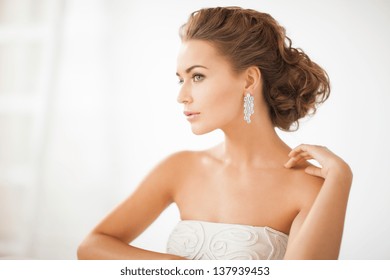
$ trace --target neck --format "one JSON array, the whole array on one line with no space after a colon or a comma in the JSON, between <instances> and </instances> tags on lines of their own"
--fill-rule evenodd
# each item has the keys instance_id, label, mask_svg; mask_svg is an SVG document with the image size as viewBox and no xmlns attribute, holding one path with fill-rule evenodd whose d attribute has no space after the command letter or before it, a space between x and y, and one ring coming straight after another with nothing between
<instances>
[{"instance_id":1,"label":"neck","mask_svg":"<svg viewBox=\"0 0 390 280\"><path fill-rule=\"evenodd\" d=\"M250 124L244 123L244 120L240 123L228 129L224 129L225 141L221 148L222 157L225 163L229 165L238 167L267 168L278 168L283 167L284 163L288 161L288 154L291 149L280 139L271 123L268 119L256 118Z\"/></svg>"}]
</instances>

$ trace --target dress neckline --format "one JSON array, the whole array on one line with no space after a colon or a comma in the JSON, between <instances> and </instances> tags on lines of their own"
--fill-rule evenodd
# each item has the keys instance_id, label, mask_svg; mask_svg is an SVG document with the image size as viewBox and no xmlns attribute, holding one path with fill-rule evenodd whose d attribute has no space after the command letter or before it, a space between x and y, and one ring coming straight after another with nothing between
<instances>
[{"instance_id":1,"label":"dress neckline","mask_svg":"<svg viewBox=\"0 0 390 280\"><path fill-rule=\"evenodd\" d=\"M245 224L226 223L219 222L215 222L199 220L190 219L186 219L184 220L180 220L179 223L182 222L194 222L204 224L216 225L227 226L240 226L253 228L262 229L267 229L275 233L283 236L287 238L289 237L289 235L281 231L280 231L268 226L256 226Z\"/></svg>"}]
</instances>

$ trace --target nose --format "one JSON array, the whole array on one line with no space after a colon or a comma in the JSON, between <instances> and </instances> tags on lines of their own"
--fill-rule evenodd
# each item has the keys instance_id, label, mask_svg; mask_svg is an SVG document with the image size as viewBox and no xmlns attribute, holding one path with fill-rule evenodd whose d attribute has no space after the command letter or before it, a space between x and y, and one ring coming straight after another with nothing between
<instances>
[{"instance_id":1,"label":"nose","mask_svg":"<svg viewBox=\"0 0 390 280\"><path fill-rule=\"evenodd\" d=\"M180 90L177 98L177 102L180 103L187 104L192 102L192 97L189 89L183 84Z\"/></svg>"}]
</instances>

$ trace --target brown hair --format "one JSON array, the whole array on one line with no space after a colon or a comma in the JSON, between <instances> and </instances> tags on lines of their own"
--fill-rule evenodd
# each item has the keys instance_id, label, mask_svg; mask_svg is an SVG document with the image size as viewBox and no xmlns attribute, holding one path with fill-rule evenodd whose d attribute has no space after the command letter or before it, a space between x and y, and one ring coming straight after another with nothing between
<instances>
[{"instance_id":1,"label":"brown hair","mask_svg":"<svg viewBox=\"0 0 390 280\"><path fill-rule=\"evenodd\" d=\"M239 72L256 65L261 71L263 82L263 94L269 108L269 112L273 125L285 131L297 130L299 126L298 120L309 114L314 114L317 106L328 98L330 91L329 79L327 73L318 65L312 61L301 49L291 47L291 40L286 35L285 29L273 18L268 14L249 9L243 9L239 7L218 7L202 9L192 13L187 22L180 29L180 36L183 41L192 39L205 40L214 45L220 53L230 61L235 71ZM296 124L296 129L291 129L292 124Z\"/></svg>"}]
</instances>

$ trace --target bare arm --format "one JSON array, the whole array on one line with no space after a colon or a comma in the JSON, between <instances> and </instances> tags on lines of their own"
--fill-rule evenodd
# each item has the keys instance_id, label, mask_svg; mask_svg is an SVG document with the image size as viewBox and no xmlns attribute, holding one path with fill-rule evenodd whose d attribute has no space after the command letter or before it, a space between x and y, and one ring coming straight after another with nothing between
<instances>
[{"instance_id":1,"label":"bare arm","mask_svg":"<svg viewBox=\"0 0 390 280\"><path fill-rule=\"evenodd\" d=\"M178 182L178 175L183 154L177 154L170 157L157 166L144 180L132 195L112 211L85 239L78 248L77 254L79 259L182 259L178 256L145 250L128 244L142 233L160 214L166 207L172 203L175 187L175 182Z\"/></svg>"},{"instance_id":2,"label":"bare arm","mask_svg":"<svg viewBox=\"0 0 390 280\"><path fill-rule=\"evenodd\" d=\"M93 232L85 239L78 249L78 259L112 260L175 260L184 259L174 255L145 250L141 248L136 247L129 245L115 237L96 232Z\"/></svg>"},{"instance_id":3,"label":"bare arm","mask_svg":"<svg viewBox=\"0 0 390 280\"><path fill-rule=\"evenodd\" d=\"M315 159L321 164L322 168L318 168L313 166L308 167L305 171L312 175L321 177L325 179L321 188L313 204L310 209L304 208L300 212L296 217L291 228L289 241L285 257L285 259L337 259L339 254L343 231L345 217L349 193L352 182L352 173L348 165L340 158L324 147L308 145L300 145L290 153L290 159L285 167L290 168L303 159Z\"/></svg>"}]
</instances>

